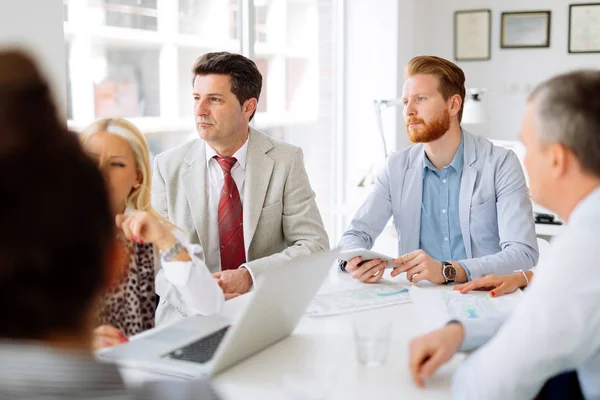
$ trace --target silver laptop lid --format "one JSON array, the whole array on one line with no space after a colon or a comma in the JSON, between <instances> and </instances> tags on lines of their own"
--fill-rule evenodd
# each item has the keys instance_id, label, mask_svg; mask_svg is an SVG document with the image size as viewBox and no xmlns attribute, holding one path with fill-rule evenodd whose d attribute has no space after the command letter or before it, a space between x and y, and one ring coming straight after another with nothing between
<instances>
[{"instance_id":1,"label":"silver laptop lid","mask_svg":"<svg viewBox=\"0 0 600 400\"><path fill-rule=\"evenodd\" d=\"M212 361L210 371L212 375L288 336L293 330L326 277L339 253L339 249L337 249L290 261L282 261L282 265L274 268L260 275L251 299L246 306L240 313L240 317L225 336Z\"/></svg>"}]
</instances>

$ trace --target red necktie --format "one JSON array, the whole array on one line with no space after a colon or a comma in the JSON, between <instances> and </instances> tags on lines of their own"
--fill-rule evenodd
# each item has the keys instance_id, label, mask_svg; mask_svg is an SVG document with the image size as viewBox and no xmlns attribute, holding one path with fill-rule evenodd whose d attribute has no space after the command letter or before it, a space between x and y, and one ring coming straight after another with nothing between
<instances>
[{"instance_id":1,"label":"red necktie","mask_svg":"<svg viewBox=\"0 0 600 400\"><path fill-rule=\"evenodd\" d=\"M221 270L236 269L242 264L246 262L245 255L243 231L243 211L238 189L231 175L231 169L237 161L234 157L220 157L216 156L216 160L220 165L224 174L224 182L221 191L218 209L218 225L220 241Z\"/></svg>"}]
</instances>

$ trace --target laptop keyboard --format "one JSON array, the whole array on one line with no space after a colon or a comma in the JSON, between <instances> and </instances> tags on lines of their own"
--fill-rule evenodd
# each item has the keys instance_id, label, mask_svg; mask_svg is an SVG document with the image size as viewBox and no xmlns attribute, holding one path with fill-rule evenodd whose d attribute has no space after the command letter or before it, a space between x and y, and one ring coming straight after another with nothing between
<instances>
[{"instance_id":1,"label":"laptop keyboard","mask_svg":"<svg viewBox=\"0 0 600 400\"><path fill-rule=\"evenodd\" d=\"M202 364L205 363L211 359L215 353L219 345L230 326L227 326L213 333L187 345L177 349L164 356L172 359L188 361Z\"/></svg>"}]
</instances>

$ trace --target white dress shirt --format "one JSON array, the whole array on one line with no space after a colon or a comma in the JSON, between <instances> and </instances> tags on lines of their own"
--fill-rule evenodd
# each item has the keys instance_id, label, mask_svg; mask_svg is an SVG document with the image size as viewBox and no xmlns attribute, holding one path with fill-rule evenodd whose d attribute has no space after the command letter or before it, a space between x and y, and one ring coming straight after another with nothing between
<instances>
[{"instance_id":1,"label":"white dress shirt","mask_svg":"<svg viewBox=\"0 0 600 400\"><path fill-rule=\"evenodd\" d=\"M170 297L174 296L177 300L174 304L185 304L190 312L195 315L210 315L219 312L224 302L224 296L222 290L208 269L205 263L195 255L200 251L197 244L191 244L184 233L174 228L172 232L175 237L186 249L192 261L165 261L160 259L162 267L158 273L163 274L167 281L171 283L177 290L172 290L172 287L160 288L161 280L156 279L156 292L162 294L161 301L174 300Z\"/></svg>"},{"instance_id":2,"label":"white dress shirt","mask_svg":"<svg viewBox=\"0 0 600 400\"><path fill-rule=\"evenodd\" d=\"M531 399L539 392L546 380L562 372L576 369L583 394L586 398L600 398L600 270L598 266L600 259L600 187L575 206L565 231L553 239L552 250L542 257L535 273L535 277L522 302L507 318L486 319L462 321L465 331L465 339L462 350L471 350L483 345L460 366L453 379L453 399Z\"/></svg>"}]
</instances>

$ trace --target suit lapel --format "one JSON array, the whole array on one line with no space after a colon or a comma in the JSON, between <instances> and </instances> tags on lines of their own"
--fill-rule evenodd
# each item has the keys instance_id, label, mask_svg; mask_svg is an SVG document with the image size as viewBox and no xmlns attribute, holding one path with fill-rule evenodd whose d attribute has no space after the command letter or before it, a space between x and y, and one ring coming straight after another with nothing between
<instances>
[{"instance_id":1,"label":"suit lapel","mask_svg":"<svg viewBox=\"0 0 600 400\"><path fill-rule=\"evenodd\" d=\"M459 198L459 217L464 246L468 258L472 258L472 254L470 228L470 209L473 193L474 186L477 176L477 170L470 165L476 161L476 155L474 145L474 140L471 134L463 130L464 140L464 161Z\"/></svg>"},{"instance_id":2,"label":"suit lapel","mask_svg":"<svg viewBox=\"0 0 600 400\"><path fill-rule=\"evenodd\" d=\"M264 203L266 194L274 167L274 161L266 154L273 146L269 140L261 133L250 127L250 136L248 146L246 169L246 175L244 187L243 218L244 239L246 254L248 254L248 250L254 236Z\"/></svg>"},{"instance_id":3,"label":"suit lapel","mask_svg":"<svg viewBox=\"0 0 600 400\"><path fill-rule=\"evenodd\" d=\"M189 151L184 160L188 166L187 170L182 173L183 182L186 195L191 211L195 228L200 242L205 252L207 251L205 246L208 242L208 201L209 187L208 170L206 164L206 156L205 143L199 140Z\"/></svg>"},{"instance_id":4,"label":"suit lapel","mask_svg":"<svg viewBox=\"0 0 600 400\"><path fill-rule=\"evenodd\" d=\"M401 240L401 251L404 253L419 249L421 212L423 181L423 157L424 151L420 145L416 155L411 163L410 168L406 171L402 189L400 214Z\"/></svg>"}]
</instances>

